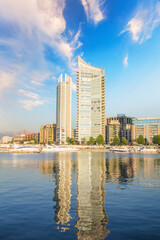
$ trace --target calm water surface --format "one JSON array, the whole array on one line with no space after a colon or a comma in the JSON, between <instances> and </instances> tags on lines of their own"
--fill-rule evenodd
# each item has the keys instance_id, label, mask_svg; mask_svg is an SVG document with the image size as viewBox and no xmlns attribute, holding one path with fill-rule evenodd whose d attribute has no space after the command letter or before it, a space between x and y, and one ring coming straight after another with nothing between
<instances>
[{"instance_id":1,"label":"calm water surface","mask_svg":"<svg viewBox=\"0 0 160 240\"><path fill-rule=\"evenodd\" d=\"M0 239L39 239L80 239L84 240L101 239L121 239L125 240L132 239L144 239L153 240L160 239L160 154L127 154L93 153L83 152L75 153L62 153L34 154L0 154Z\"/></svg>"}]
</instances>

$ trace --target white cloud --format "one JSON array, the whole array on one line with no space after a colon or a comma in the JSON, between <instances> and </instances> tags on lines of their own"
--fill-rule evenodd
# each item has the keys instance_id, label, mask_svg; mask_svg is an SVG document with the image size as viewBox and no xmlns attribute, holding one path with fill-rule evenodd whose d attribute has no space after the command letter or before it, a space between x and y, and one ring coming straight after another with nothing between
<instances>
[{"instance_id":1,"label":"white cloud","mask_svg":"<svg viewBox=\"0 0 160 240\"><path fill-rule=\"evenodd\" d=\"M124 59L123 63L125 67L128 67L128 53Z\"/></svg>"},{"instance_id":2,"label":"white cloud","mask_svg":"<svg viewBox=\"0 0 160 240\"><path fill-rule=\"evenodd\" d=\"M32 80L31 83L35 85L42 86L44 86L44 84L40 82Z\"/></svg>"},{"instance_id":3,"label":"white cloud","mask_svg":"<svg viewBox=\"0 0 160 240\"><path fill-rule=\"evenodd\" d=\"M33 108L39 106L39 105L43 105L44 103L44 101L36 100L37 101L27 100L20 100L20 102L23 106L23 108L29 111L33 110Z\"/></svg>"},{"instance_id":4,"label":"white cloud","mask_svg":"<svg viewBox=\"0 0 160 240\"><path fill-rule=\"evenodd\" d=\"M43 43L46 43L53 47L55 51L63 57L69 59L69 63L70 62L76 47L82 46L78 39L77 35L79 32L75 35L75 41L78 43L73 43L66 38L63 34L66 29L66 22L64 18L63 13L65 6L65 0L29 0L25 1L19 0L6 0L4 1L0 1L0 19L3 19L8 22L16 24L17 28L16 29L16 40L14 40L14 43L10 41L8 44L12 44L17 58L24 59L24 54L31 58L35 56L41 62L44 67L46 59L45 61L43 54L44 48ZM17 33L17 30L19 30L20 34ZM26 43L27 47L23 45ZM23 51L19 52L21 48Z\"/></svg>"},{"instance_id":5,"label":"white cloud","mask_svg":"<svg viewBox=\"0 0 160 240\"><path fill-rule=\"evenodd\" d=\"M1 70L0 71L0 94L4 93L4 91L11 89L13 86L15 81L15 77L14 73Z\"/></svg>"},{"instance_id":6,"label":"white cloud","mask_svg":"<svg viewBox=\"0 0 160 240\"><path fill-rule=\"evenodd\" d=\"M31 92L21 89L19 89L19 93L25 96L26 97L32 98L38 100L39 99L39 95L35 93Z\"/></svg>"},{"instance_id":7,"label":"white cloud","mask_svg":"<svg viewBox=\"0 0 160 240\"><path fill-rule=\"evenodd\" d=\"M102 12L101 7L102 3L101 5L100 0L81 0L81 2L84 8L88 20L94 20L92 21L96 24L100 22L100 21L104 19L104 16Z\"/></svg>"},{"instance_id":8,"label":"white cloud","mask_svg":"<svg viewBox=\"0 0 160 240\"><path fill-rule=\"evenodd\" d=\"M76 92L77 86L72 80L71 89L72 87L72 91Z\"/></svg>"},{"instance_id":9,"label":"white cloud","mask_svg":"<svg viewBox=\"0 0 160 240\"><path fill-rule=\"evenodd\" d=\"M145 8L138 10L134 17L129 21L126 27L120 34L127 32L129 32L131 35L133 41L138 42L141 44L144 41L150 38L151 38L154 29L160 25L160 3L157 3L157 6L156 4L149 8Z\"/></svg>"}]
</instances>

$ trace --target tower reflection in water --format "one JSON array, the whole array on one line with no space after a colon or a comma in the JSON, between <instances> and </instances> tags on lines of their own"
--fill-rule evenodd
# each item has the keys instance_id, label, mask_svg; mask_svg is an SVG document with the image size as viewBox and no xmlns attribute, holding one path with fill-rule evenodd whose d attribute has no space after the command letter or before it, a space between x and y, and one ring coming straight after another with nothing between
<instances>
[{"instance_id":1,"label":"tower reflection in water","mask_svg":"<svg viewBox=\"0 0 160 240\"><path fill-rule=\"evenodd\" d=\"M69 229L69 224L71 217L70 213L71 193L71 174L73 163L75 163L75 168L77 181L77 215L78 219L74 226L77 230L77 239L104 239L110 231L105 228L108 221L107 215L104 208L105 198L104 186L105 176L105 170L106 172L104 153L86 153L80 152L75 154L75 159L72 163L72 161L70 153L58 153L55 158L56 172L55 176L56 180L56 185L55 194L53 199L56 203L55 209L55 219L59 226L58 228L62 231Z\"/></svg>"},{"instance_id":2,"label":"tower reflection in water","mask_svg":"<svg viewBox=\"0 0 160 240\"><path fill-rule=\"evenodd\" d=\"M77 208L78 220L75 226L78 230L77 235L78 239L88 239L86 240L95 239L104 239L109 232L106 228L106 225L108 222L107 214L106 214L104 206L105 200L104 184L105 178L105 170L106 172L104 153L81 153L83 152L77 154L77 158L76 162L77 168L77 200L78 204ZM97 160L98 157L98 162Z\"/></svg>"},{"instance_id":3,"label":"tower reflection in water","mask_svg":"<svg viewBox=\"0 0 160 240\"><path fill-rule=\"evenodd\" d=\"M55 202L55 221L57 222L57 226L60 231L65 231L73 228L73 224L77 232L77 239L105 239L109 232L106 227L108 220L104 207L105 203L105 199L104 182L109 183L118 183L115 188L120 189L127 188L128 184L138 178L137 185L146 185L150 187L160 187L159 182L156 180L160 178L160 163L159 159L151 159L148 157L138 157L134 154L130 157L116 156L112 156L102 153L91 153L87 152L69 153L60 152L55 154L54 160L50 161L39 161L39 169L41 174L47 174L53 182L53 176L55 176L56 188L55 188L53 201ZM72 190L73 197L71 194L71 188ZM77 193L75 198L75 192Z\"/></svg>"},{"instance_id":4,"label":"tower reflection in water","mask_svg":"<svg viewBox=\"0 0 160 240\"><path fill-rule=\"evenodd\" d=\"M71 200L71 172L72 166L71 155L72 154L68 153L61 152L56 154L55 161L55 170L56 186L57 186L54 192L54 196L53 201L57 202L56 203L55 208L55 221L59 224L58 228L62 231L65 231L69 229L69 222L71 218L70 213L69 215Z\"/></svg>"}]
</instances>

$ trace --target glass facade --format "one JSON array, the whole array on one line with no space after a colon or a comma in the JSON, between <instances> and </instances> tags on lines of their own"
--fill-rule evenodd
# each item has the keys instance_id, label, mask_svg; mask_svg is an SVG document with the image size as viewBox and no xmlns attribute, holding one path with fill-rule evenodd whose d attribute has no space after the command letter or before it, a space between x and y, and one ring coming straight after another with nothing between
<instances>
[{"instance_id":1,"label":"glass facade","mask_svg":"<svg viewBox=\"0 0 160 240\"><path fill-rule=\"evenodd\" d=\"M145 119L139 118L140 119L137 118L132 120L133 121L133 125L145 125L158 124L156 125L160 124L160 118L143 118Z\"/></svg>"},{"instance_id":2,"label":"glass facade","mask_svg":"<svg viewBox=\"0 0 160 240\"><path fill-rule=\"evenodd\" d=\"M105 101L104 84L105 80L104 75L104 69L97 68L93 67L86 63L79 57L78 60L77 86L77 139L79 142L83 141L83 137L84 138L88 141L91 136L95 138L100 134L102 134L105 138Z\"/></svg>"}]
</instances>

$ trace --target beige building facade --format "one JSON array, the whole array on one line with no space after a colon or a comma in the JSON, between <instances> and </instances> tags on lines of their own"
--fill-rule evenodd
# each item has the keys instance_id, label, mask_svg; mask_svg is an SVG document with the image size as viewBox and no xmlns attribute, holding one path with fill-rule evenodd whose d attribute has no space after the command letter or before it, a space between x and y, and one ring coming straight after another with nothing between
<instances>
[{"instance_id":1,"label":"beige building facade","mask_svg":"<svg viewBox=\"0 0 160 240\"><path fill-rule=\"evenodd\" d=\"M112 120L112 121L108 123L107 128L107 142L108 144L112 144L115 137L116 135L119 139L120 135L120 124L118 120Z\"/></svg>"},{"instance_id":2,"label":"beige building facade","mask_svg":"<svg viewBox=\"0 0 160 240\"><path fill-rule=\"evenodd\" d=\"M63 81L63 80L62 73L58 79L57 94L57 105L56 124L57 124L56 137L57 143L62 144L66 144L66 138L69 137L71 138L71 79L66 73L65 76L65 81Z\"/></svg>"},{"instance_id":3,"label":"beige building facade","mask_svg":"<svg viewBox=\"0 0 160 240\"><path fill-rule=\"evenodd\" d=\"M132 132L132 142L135 142L139 135L142 135L146 140L149 144L152 144L153 137L156 135L160 135L160 117L156 118L157 117L153 118L135 118L133 119Z\"/></svg>"},{"instance_id":4,"label":"beige building facade","mask_svg":"<svg viewBox=\"0 0 160 240\"><path fill-rule=\"evenodd\" d=\"M77 126L76 130L77 134L76 138L78 142L82 142L84 138L88 141L91 136L95 138L99 135L102 134L105 139L105 74L104 69L94 67L88 64L79 57L78 58L78 62L77 83Z\"/></svg>"},{"instance_id":5,"label":"beige building facade","mask_svg":"<svg viewBox=\"0 0 160 240\"><path fill-rule=\"evenodd\" d=\"M108 144L107 130L110 123L114 121L119 122L120 124L119 132L118 137L119 137L121 141L123 136L124 137L130 142L131 142L131 130L132 122L132 118L130 117L125 116L125 114L118 114L117 117L110 117L106 118L106 141Z\"/></svg>"},{"instance_id":6,"label":"beige building facade","mask_svg":"<svg viewBox=\"0 0 160 240\"><path fill-rule=\"evenodd\" d=\"M44 143L44 144L48 143L47 144L54 141L55 143L56 141L56 124L45 124L47 125L42 125L40 129L40 143Z\"/></svg>"}]
</instances>

